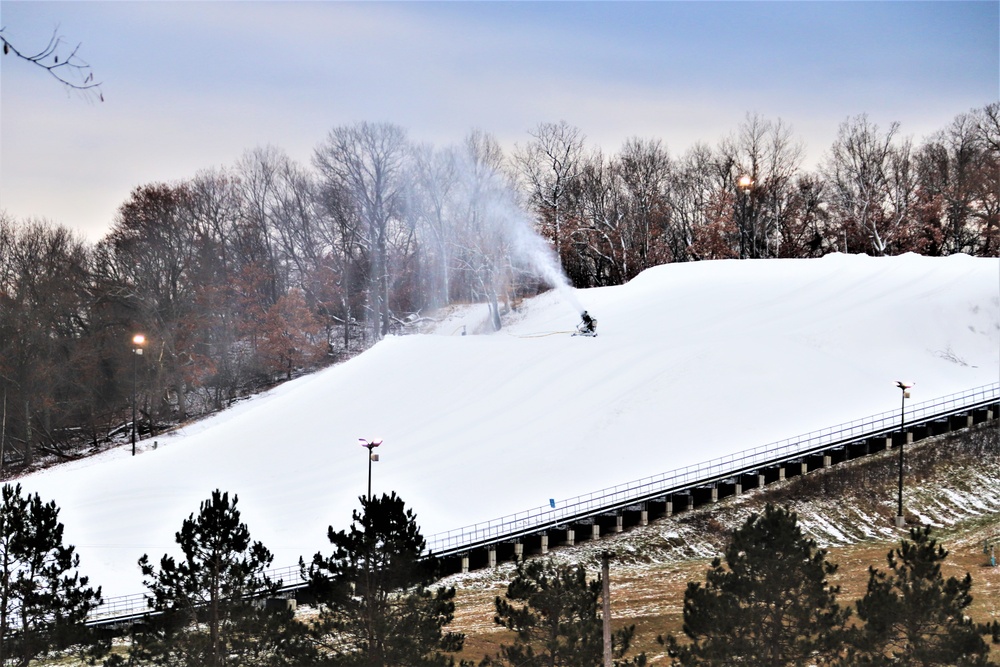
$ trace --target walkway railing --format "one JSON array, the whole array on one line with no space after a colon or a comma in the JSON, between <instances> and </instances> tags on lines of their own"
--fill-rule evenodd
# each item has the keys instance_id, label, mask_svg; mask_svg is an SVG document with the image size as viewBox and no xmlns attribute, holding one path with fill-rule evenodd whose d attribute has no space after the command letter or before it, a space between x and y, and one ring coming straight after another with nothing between
<instances>
[{"instance_id":1,"label":"walkway railing","mask_svg":"<svg viewBox=\"0 0 1000 667\"><path fill-rule=\"evenodd\" d=\"M458 553L471 548L510 539L576 519L624 507L671 492L694 487L841 445L897 431L900 424L900 411L893 410L780 441L557 502L555 507L541 507L429 536L427 540L428 549L439 556ZM1000 401L1000 382L928 401L907 406L905 420L908 427L940 419ZM148 612L145 594L106 598L89 616L90 623L132 618ZM281 580L284 591L304 584L299 565L269 569L265 574L274 581Z\"/></svg>"},{"instance_id":2,"label":"walkway railing","mask_svg":"<svg viewBox=\"0 0 1000 667\"><path fill-rule=\"evenodd\" d=\"M152 612L148 604L148 594L140 593L134 594L105 598L100 605L93 609L88 616L88 624L95 624L109 623L117 621L128 621ZM303 587L308 582L302 575L299 565L295 565L268 569L262 573L273 582L279 582L279 592Z\"/></svg>"},{"instance_id":3,"label":"walkway railing","mask_svg":"<svg viewBox=\"0 0 1000 667\"><path fill-rule=\"evenodd\" d=\"M428 548L439 555L447 555L470 547L512 538L548 526L636 503L673 490L687 488L726 478L757 467L803 456L815 451L897 430L900 424L900 411L894 410L815 431L799 436L603 489L557 502L555 508L544 506L433 535L427 538ZM906 407L905 423L910 426L938 419L996 401L1000 398L1000 382Z\"/></svg>"}]
</instances>

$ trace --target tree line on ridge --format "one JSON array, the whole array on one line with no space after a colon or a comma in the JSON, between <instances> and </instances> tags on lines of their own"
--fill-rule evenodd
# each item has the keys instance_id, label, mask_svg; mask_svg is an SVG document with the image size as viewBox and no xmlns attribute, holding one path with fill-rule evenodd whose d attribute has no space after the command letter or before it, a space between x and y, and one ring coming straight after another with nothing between
<instances>
[{"instance_id":1,"label":"tree line on ridge","mask_svg":"<svg viewBox=\"0 0 1000 667\"><path fill-rule=\"evenodd\" d=\"M697 260L818 257L830 252L1000 255L1000 102L957 115L949 125L918 143L902 135L898 123L882 129L863 114L845 120L822 162L812 171L802 167L802 147L787 124L751 114L717 146L700 143L676 156L658 139L631 138L612 156L588 145L582 131L564 122L540 124L508 152L487 132L472 131L456 146L417 145L396 124L363 122L334 128L315 148L310 166L297 163L275 146L251 149L230 167L207 169L181 182L140 184L120 206L107 234L93 244L63 226L0 214L0 465L32 466L38 453L53 458L78 456L81 442L96 449L122 440L129 431L133 403L143 435L219 409L274 383L350 356L392 333L404 332L443 305L485 302L488 328L500 328L502 314L547 287L536 256L545 253L577 288L622 284L653 265ZM130 341L136 332L146 335L141 358Z\"/></svg>"}]
</instances>

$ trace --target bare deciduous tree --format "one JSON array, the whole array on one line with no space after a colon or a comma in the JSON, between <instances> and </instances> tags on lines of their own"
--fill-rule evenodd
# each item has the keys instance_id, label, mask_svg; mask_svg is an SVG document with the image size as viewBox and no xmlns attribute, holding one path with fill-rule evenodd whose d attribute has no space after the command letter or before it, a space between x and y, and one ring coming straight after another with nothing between
<instances>
[{"instance_id":1,"label":"bare deciduous tree","mask_svg":"<svg viewBox=\"0 0 1000 667\"><path fill-rule=\"evenodd\" d=\"M696 144L677 161L666 195L670 211L673 261L695 260L708 258L705 253L706 245L702 240L706 230L723 217L712 212L718 207L718 180L715 155L707 144ZM708 256L717 256L716 252Z\"/></svg>"},{"instance_id":2,"label":"bare deciduous tree","mask_svg":"<svg viewBox=\"0 0 1000 667\"><path fill-rule=\"evenodd\" d=\"M375 124L363 122L350 126L341 126L330 132L325 142L315 149L314 163L324 179L338 184L356 208L359 219L363 221L362 233L359 237L370 264L369 273L369 305L373 330L377 339L389 333L391 322L390 303L389 248L393 235L397 232L404 203L406 185L404 178L406 163L410 151L405 131L398 126L386 123Z\"/></svg>"},{"instance_id":3,"label":"bare deciduous tree","mask_svg":"<svg viewBox=\"0 0 1000 667\"><path fill-rule=\"evenodd\" d=\"M668 182L672 174L672 165L666 146L659 140L646 140L633 137L625 142L617 160L625 193L630 232L632 253L635 258L631 272L626 272L628 279L645 269L669 260L674 251L681 252L676 237L673 244L668 241L673 235L668 236L669 214L665 194Z\"/></svg>"},{"instance_id":4,"label":"bare deciduous tree","mask_svg":"<svg viewBox=\"0 0 1000 667\"><path fill-rule=\"evenodd\" d=\"M777 244L780 239L779 231L787 206L793 180L801 161L801 146L793 141L790 128L780 120L769 121L757 114L748 114L734 136L722 142L720 149L720 171L727 176L726 185L737 205L736 221L739 232L739 258L757 258L772 257L778 255ZM750 179L741 185L740 178Z\"/></svg>"},{"instance_id":5,"label":"bare deciduous tree","mask_svg":"<svg viewBox=\"0 0 1000 667\"><path fill-rule=\"evenodd\" d=\"M30 220L15 227L0 217L0 333L0 373L10 406L6 427L9 443L16 443L25 464L33 464L37 446L42 445L49 453L60 454L57 430L82 418L81 405L60 396L78 396L80 339L86 331L90 281L90 251L84 242L69 230L44 221ZM55 409L60 401L63 408Z\"/></svg>"},{"instance_id":6,"label":"bare deciduous tree","mask_svg":"<svg viewBox=\"0 0 1000 667\"><path fill-rule=\"evenodd\" d=\"M530 194L531 201L539 214L543 235L553 242L558 257L562 258L563 244L563 226L566 206L570 190L579 175L582 164L584 136L580 130L563 121L557 123L541 123L530 134L533 140L515 152L515 161Z\"/></svg>"},{"instance_id":7,"label":"bare deciduous tree","mask_svg":"<svg viewBox=\"0 0 1000 667\"><path fill-rule=\"evenodd\" d=\"M898 139L899 123L894 123L884 132L863 114L843 122L823 169L828 184L832 217L844 239L844 251L870 250L879 255L887 254L898 241L908 220L915 185L910 161L911 143L908 139Z\"/></svg>"}]
</instances>

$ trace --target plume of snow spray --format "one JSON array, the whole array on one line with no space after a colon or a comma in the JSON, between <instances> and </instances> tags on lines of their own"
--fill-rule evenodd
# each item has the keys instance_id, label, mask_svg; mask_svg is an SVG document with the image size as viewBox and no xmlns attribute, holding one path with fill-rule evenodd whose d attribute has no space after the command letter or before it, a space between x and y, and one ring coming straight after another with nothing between
<instances>
[{"instance_id":1,"label":"plume of snow spray","mask_svg":"<svg viewBox=\"0 0 1000 667\"><path fill-rule=\"evenodd\" d=\"M490 210L501 230L501 237L506 243L512 259L522 265L551 288L555 289L563 300L574 309L577 315L582 314L584 309L567 277L555 252L549 243L535 230L531 217L519 203L515 189L512 184L498 173L489 174L489 188L492 192Z\"/></svg>"},{"instance_id":2,"label":"plume of snow spray","mask_svg":"<svg viewBox=\"0 0 1000 667\"><path fill-rule=\"evenodd\" d=\"M579 316L585 310L577 297L574 289L569 282L553 249L533 228L527 215L521 210L511 224L513 236L512 243L515 256L524 260L544 282L557 291L562 299L572 307Z\"/></svg>"},{"instance_id":3,"label":"plume of snow spray","mask_svg":"<svg viewBox=\"0 0 1000 667\"><path fill-rule=\"evenodd\" d=\"M545 284L558 292L562 301L574 309L576 315L580 315L584 310L549 243L535 231L531 217L519 201L515 185L503 174L498 162L491 160L486 151L477 150L467 145L464 150L456 150L450 154L456 182L449 195L456 217L465 222L452 230L457 245L471 249L479 259L484 281L494 280L499 266L510 262L539 279Z\"/></svg>"}]
</instances>

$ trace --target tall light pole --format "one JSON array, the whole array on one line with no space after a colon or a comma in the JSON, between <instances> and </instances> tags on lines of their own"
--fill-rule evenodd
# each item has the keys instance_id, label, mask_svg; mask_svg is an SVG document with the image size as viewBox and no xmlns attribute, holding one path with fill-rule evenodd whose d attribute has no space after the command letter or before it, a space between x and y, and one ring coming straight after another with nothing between
<instances>
[{"instance_id":1,"label":"tall light pole","mask_svg":"<svg viewBox=\"0 0 1000 667\"><path fill-rule=\"evenodd\" d=\"M367 500L371 502L371 485L372 463L374 461L379 461L379 456L372 450L382 444L382 440L366 440L362 438L359 438L362 446L368 449L369 453L368 460L368 475L367 496Z\"/></svg>"},{"instance_id":2,"label":"tall light pole","mask_svg":"<svg viewBox=\"0 0 1000 667\"><path fill-rule=\"evenodd\" d=\"M136 426L137 412L136 406L137 402L137 367L138 357L143 354L143 345L146 343L144 334L135 334L132 340L133 346L133 369L132 414L131 442L132 446L132 456L136 455L136 442L137 424Z\"/></svg>"},{"instance_id":3,"label":"tall light pole","mask_svg":"<svg viewBox=\"0 0 1000 667\"><path fill-rule=\"evenodd\" d=\"M747 255L748 236L747 229L748 224L747 203L749 194L755 182L751 176L745 174L740 176L737 182L737 186L741 193L740 219L739 222L740 244L740 259L745 259Z\"/></svg>"},{"instance_id":4,"label":"tall light pole","mask_svg":"<svg viewBox=\"0 0 1000 667\"><path fill-rule=\"evenodd\" d=\"M905 526L905 520L903 512L903 490L904 468L904 448L907 438L905 430L905 400L910 397L909 389L913 386L913 383L905 383L901 381L897 381L896 386L902 390L900 425L899 467L898 476L898 507L895 522L896 527L901 528Z\"/></svg>"}]
</instances>

